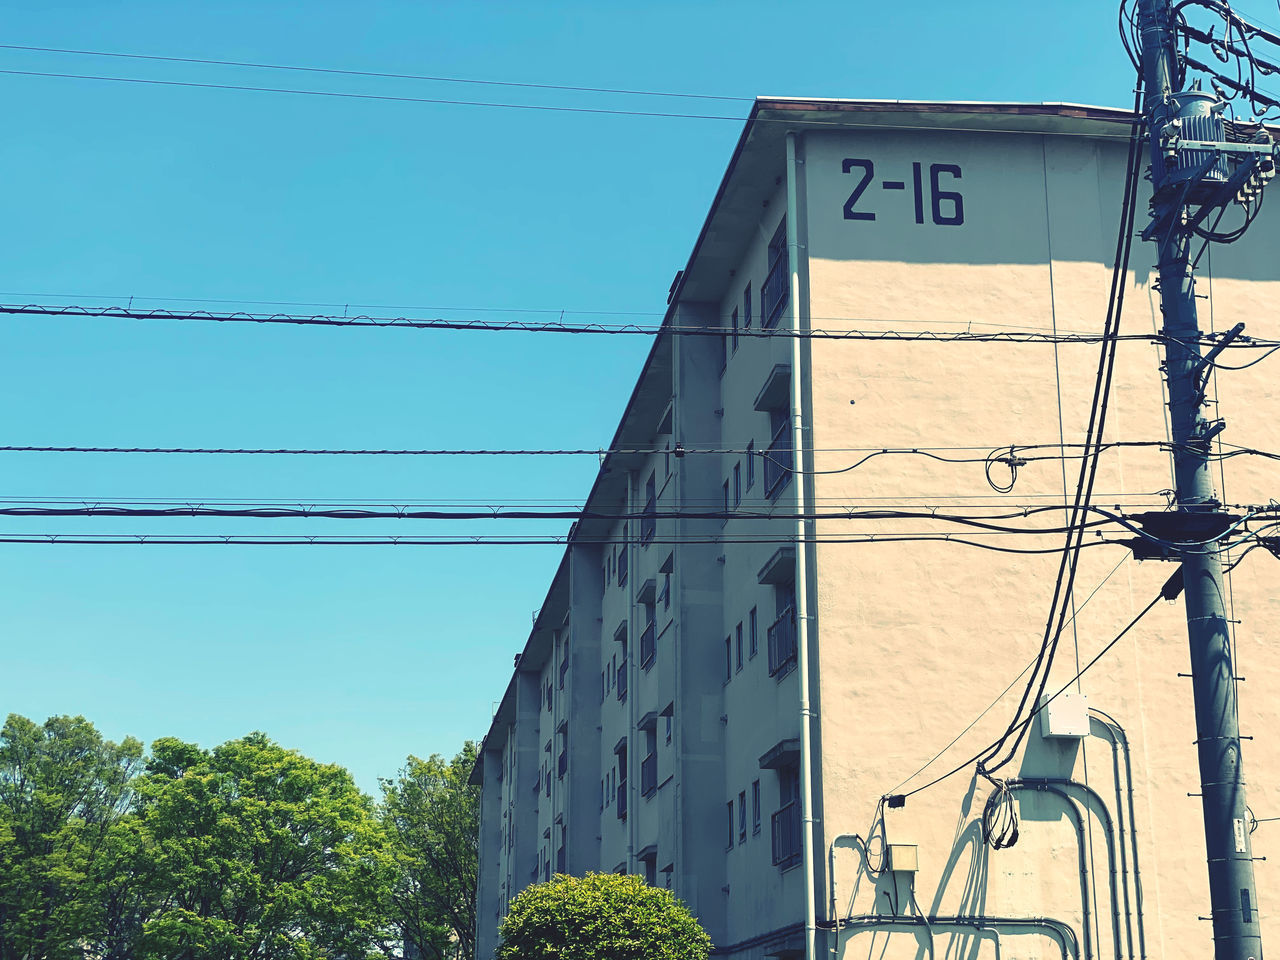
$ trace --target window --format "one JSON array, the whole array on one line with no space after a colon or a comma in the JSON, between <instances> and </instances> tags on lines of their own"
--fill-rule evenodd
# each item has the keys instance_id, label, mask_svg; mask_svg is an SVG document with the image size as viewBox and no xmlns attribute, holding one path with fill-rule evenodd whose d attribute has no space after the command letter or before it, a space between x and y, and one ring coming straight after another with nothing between
<instances>
[{"instance_id":1,"label":"window","mask_svg":"<svg viewBox=\"0 0 1280 960\"><path fill-rule=\"evenodd\" d=\"M727 368L727 363L729 355L729 336L725 333L720 333L721 355L721 364L720 371L722 375ZM723 326L721 326L720 330L724 330Z\"/></svg>"},{"instance_id":2,"label":"window","mask_svg":"<svg viewBox=\"0 0 1280 960\"><path fill-rule=\"evenodd\" d=\"M755 459L754 440L748 443L746 454L746 488L749 489L753 485L755 478Z\"/></svg>"},{"instance_id":3,"label":"window","mask_svg":"<svg viewBox=\"0 0 1280 960\"><path fill-rule=\"evenodd\" d=\"M642 669L648 670L655 660L656 652L656 636L655 605L651 602L646 602L642 604L644 611L645 626L640 638L640 665Z\"/></svg>"},{"instance_id":4,"label":"window","mask_svg":"<svg viewBox=\"0 0 1280 960\"><path fill-rule=\"evenodd\" d=\"M761 806L760 783L758 779L752 782L752 829L753 835L759 835L761 827Z\"/></svg>"},{"instance_id":5,"label":"window","mask_svg":"<svg viewBox=\"0 0 1280 960\"><path fill-rule=\"evenodd\" d=\"M671 578L671 573L664 573L663 585L660 591L659 598L662 604L664 610L669 610L670 606Z\"/></svg>"},{"instance_id":6,"label":"window","mask_svg":"<svg viewBox=\"0 0 1280 960\"><path fill-rule=\"evenodd\" d=\"M735 307L731 315L731 348L735 353L739 345L739 316L738 309Z\"/></svg>"},{"instance_id":7,"label":"window","mask_svg":"<svg viewBox=\"0 0 1280 960\"><path fill-rule=\"evenodd\" d=\"M789 299L790 281L790 271L786 237L786 221L784 216L769 244L768 251L768 271L761 289L762 327L771 328L777 325Z\"/></svg>"},{"instance_id":8,"label":"window","mask_svg":"<svg viewBox=\"0 0 1280 960\"><path fill-rule=\"evenodd\" d=\"M733 848L734 844L735 831L734 816L734 805L731 799L727 804L727 831L726 850Z\"/></svg>"},{"instance_id":9,"label":"window","mask_svg":"<svg viewBox=\"0 0 1280 960\"><path fill-rule=\"evenodd\" d=\"M748 330L751 326L752 320L752 288L749 282L744 289L743 298L743 328Z\"/></svg>"},{"instance_id":10,"label":"window","mask_svg":"<svg viewBox=\"0 0 1280 960\"><path fill-rule=\"evenodd\" d=\"M618 586L621 587L626 584L629 565L628 542L628 527L625 522L622 529L622 544L618 554L617 563L617 578Z\"/></svg>"},{"instance_id":11,"label":"window","mask_svg":"<svg viewBox=\"0 0 1280 960\"><path fill-rule=\"evenodd\" d=\"M738 839L739 843L745 842L746 838L746 791L741 791L738 796Z\"/></svg>"},{"instance_id":12,"label":"window","mask_svg":"<svg viewBox=\"0 0 1280 960\"><path fill-rule=\"evenodd\" d=\"M726 636L725 641L725 662L726 666L725 677L726 684L731 679L733 671L732 646L732 636Z\"/></svg>"},{"instance_id":13,"label":"window","mask_svg":"<svg viewBox=\"0 0 1280 960\"><path fill-rule=\"evenodd\" d=\"M732 476L733 486L733 504L735 508L741 504L742 491L741 476L741 463L735 463Z\"/></svg>"},{"instance_id":14,"label":"window","mask_svg":"<svg viewBox=\"0 0 1280 960\"><path fill-rule=\"evenodd\" d=\"M735 635L736 671L741 671L743 667L743 625L740 621L736 626Z\"/></svg>"},{"instance_id":15,"label":"window","mask_svg":"<svg viewBox=\"0 0 1280 960\"><path fill-rule=\"evenodd\" d=\"M726 514L728 513L730 506L730 481L726 479L723 485L723 507Z\"/></svg>"},{"instance_id":16,"label":"window","mask_svg":"<svg viewBox=\"0 0 1280 960\"><path fill-rule=\"evenodd\" d=\"M758 624L757 607L752 607L749 613L748 620L749 648L749 659L756 657L758 650Z\"/></svg>"},{"instance_id":17,"label":"window","mask_svg":"<svg viewBox=\"0 0 1280 960\"><path fill-rule=\"evenodd\" d=\"M641 795L647 798L653 795L657 788L657 758L656 753L657 747L656 726L647 727L644 731L644 739L645 753L641 765Z\"/></svg>"},{"instance_id":18,"label":"window","mask_svg":"<svg viewBox=\"0 0 1280 960\"><path fill-rule=\"evenodd\" d=\"M672 741L672 737L673 719L671 713L664 716L665 728L665 742L669 745Z\"/></svg>"}]
</instances>

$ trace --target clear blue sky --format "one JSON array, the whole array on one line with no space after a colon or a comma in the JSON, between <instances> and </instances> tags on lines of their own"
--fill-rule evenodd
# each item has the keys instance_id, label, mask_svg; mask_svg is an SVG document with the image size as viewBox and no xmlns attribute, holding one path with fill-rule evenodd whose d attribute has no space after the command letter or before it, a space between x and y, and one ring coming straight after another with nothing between
<instances>
[{"instance_id":1,"label":"clear blue sky","mask_svg":"<svg viewBox=\"0 0 1280 960\"><path fill-rule=\"evenodd\" d=\"M165 87L0 74L6 121L0 144L0 300L172 306L156 297L401 306L413 313L454 317L522 316L488 310L620 311L656 321L673 273L684 265L742 122L643 118ZM346 765L370 792L411 754L449 753L484 732L562 551L559 547L349 548L0 545L0 712L86 714L109 738L177 736L209 746L256 729L317 758ZM1058 101L1128 105L1133 86L1112 3L665 3L179 2L9 0L1 43L715 95ZM608 443L647 346L641 339L0 318L0 444L378 447L599 447ZM531 460L37 455L0 453L0 496L286 500L583 499L595 472L592 458ZM186 65L0 50L0 68L428 97L746 116L748 103L667 100ZM517 533L517 525L328 521L0 520L0 532ZM564 521L536 528L563 534Z\"/></svg>"}]
</instances>

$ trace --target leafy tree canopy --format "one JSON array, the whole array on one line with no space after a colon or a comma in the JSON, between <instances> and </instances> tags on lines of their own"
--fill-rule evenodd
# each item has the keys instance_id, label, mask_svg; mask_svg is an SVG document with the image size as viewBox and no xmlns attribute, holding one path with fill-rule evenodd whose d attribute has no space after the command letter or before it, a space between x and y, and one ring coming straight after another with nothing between
<instances>
[{"instance_id":1,"label":"leafy tree canopy","mask_svg":"<svg viewBox=\"0 0 1280 960\"><path fill-rule=\"evenodd\" d=\"M640 877L590 873L582 879L558 874L551 881L527 887L514 899L500 929L501 942L496 960L707 960L711 947L710 938L683 904L667 890L647 886Z\"/></svg>"}]
</instances>

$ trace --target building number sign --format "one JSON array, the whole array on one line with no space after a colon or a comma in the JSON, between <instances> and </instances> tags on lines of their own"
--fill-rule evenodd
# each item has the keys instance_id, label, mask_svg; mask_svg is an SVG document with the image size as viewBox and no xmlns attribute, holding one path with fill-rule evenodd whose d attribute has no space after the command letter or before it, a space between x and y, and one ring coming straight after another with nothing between
<instances>
[{"instance_id":1,"label":"building number sign","mask_svg":"<svg viewBox=\"0 0 1280 960\"><path fill-rule=\"evenodd\" d=\"M943 188L962 178L960 165L947 163L934 163L927 165L928 183L925 182L925 164L915 161L912 165L912 177L915 223L926 224L926 205L933 224L943 226L959 226L964 224L963 198L959 192ZM875 182L875 170L873 160L848 158L842 161L843 173L857 176L858 180L843 207L844 220L876 221L876 213L870 210L865 193ZM880 187L887 191L906 191L906 181L885 179L880 182Z\"/></svg>"}]
</instances>

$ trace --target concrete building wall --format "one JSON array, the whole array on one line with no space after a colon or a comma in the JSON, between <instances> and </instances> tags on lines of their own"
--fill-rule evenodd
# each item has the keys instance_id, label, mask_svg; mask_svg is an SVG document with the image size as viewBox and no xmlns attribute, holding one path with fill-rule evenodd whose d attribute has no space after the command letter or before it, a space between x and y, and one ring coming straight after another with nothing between
<instances>
[{"instance_id":1,"label":"concrete building wall","mask_svg":"<svg viewBox=\"0 0 1280 960\"><path fill-rule=\"evenodd\" d=\"M674 327L723 327L739 337L665 336L655 344L614 446L589 507L630 519L581 521L520 665L476 767L483 784L479 957L495 944L491 924L545 854L565 828L568 872L625 869L672 888L710 932L720 954L742 960L801 955L806 881L813 884L819 922L856 917L838 936L820 932L817 949L844 957L925 955L927 934L907 914L1003 916L983 929L936 925L934 947L974 956L1059 957L1075 938L1083 956L1136 955L1139 936L1152 956L1202 956L1208 948L1207 899L1191 711L1182 605L1160 604L1077 685L1101 715L1082 740L1044 739L1037 723L1000 778L1069 778L1066 793L1012 786L1022 832L1014 848L993 851L983 841L979 819L992 788L971 766L889 810L880 798L909 791L954 767L1004 730L1022 693L1018 674L1038 652L1063 537L1058 532L1016 536L940 522L932 512L1008 512L1011 522L1059 528L1080 467L1071 447L1085 436L1099 345L749 338L763 321L763 288L786 235L787 298L778 329L1098 332L1106 312L1124 172L1127 127L1042 111L1050 120L883 105L845 130L820 109L797 119L792 164L780 126L749 126L666 321ZM1154 596L1174 568L1089 539L1081 555L1074 608L1047 689L1056 692ZM1280 287L1273 258L1280 221L1264 214L1243 244L1213 250L1204 263L1203 325L1221 328L1244 318L1262 336ZM1280 721L1266 690L1276 681L1264 644L1280 610L1262 550L1231 575L1245 734ZM1120 342L1106 437L1129 442L1166 438L1157 348L1147 341ZM1169 454L1157 446L1120 446L1104 453L1093 501L1126 512L1166 508ZM1272 381L1265 364L1216 376L1209 394L1230 421L1229 443L1279 450ZM786 655L800 599L808 602L814 849L808 877L798 852L801 692L795 655ZM1243 455L1223 460L1219 477L1229 503L1266 503L1276 490L1274 462ZM1135 248L1125 286L1124 330L1154 332L1160 321L1145 249ZM1280 745L1246 743L1251 804L1261 818L1279 806ZM996 491L982 462L994 449L1034 444L1010 491ZM888 842L918 847L919 871L876 874L882 843L870 835L878 819ZM544 753L549 728L569 746L566 774L547 783L528 758ZM525 795L506 772L543 778L529 827L514 808ZM729 517L644 520L652 479L653 509L726 511ZM798 419L804 445L795 455L769 446ZM912 514L875 521L840 515L871 506ZM823 513L796 543L798 505ZM1258 896L1268 904L1275 879L1258 863ZM563 691L558 676L566 639L571 659ZM800 559L810 588L793 595ZM999 463L989 473L996 486L1011 478ZM1267 854L1264 822L1254 852ZM1010 545L1046 553L997 553ZM643 637L652 617L652 660Z\"/></svg>"}]
</instances>

